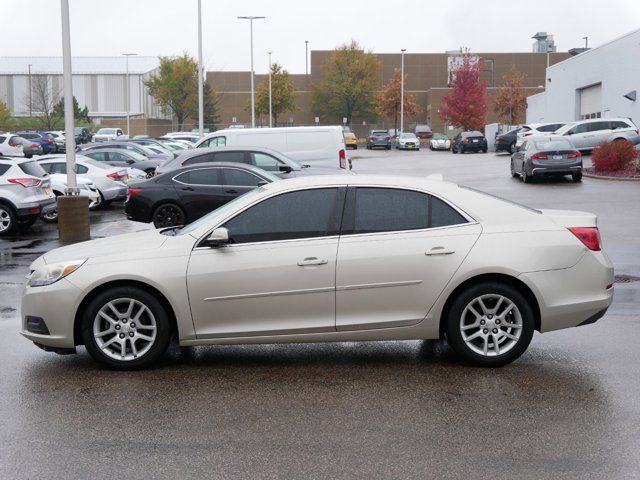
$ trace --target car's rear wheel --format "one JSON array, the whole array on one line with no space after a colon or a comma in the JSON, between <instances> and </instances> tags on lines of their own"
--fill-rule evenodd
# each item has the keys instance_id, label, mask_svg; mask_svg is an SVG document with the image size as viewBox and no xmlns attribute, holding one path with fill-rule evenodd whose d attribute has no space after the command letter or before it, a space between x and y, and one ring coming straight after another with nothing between
<instances>
[{"instance_id":1,"label":"car's rear wheel","mask_svg":"<svg viewBox=\"0 0 640 480\"><path fill-rule=\"evenodd\" d=\"M582 178L582 172L580 172L572 174L572 178L573 182L581 182Z\"/></svg>"},{"instance_id":2,"label":"car's rear wheel","mask_svg":"<svg viewBox=\"0 0 640 480\"><path fill-rule=\"evenodd\" d=\"M155 170L156 169L148 169L145 171L146 177L147 178L152 178L154 176Z\"/></svg>"},{"instance_id":3,"label":"car's rear wheel","mask_svg":"<svg viewBox=\"0 0 640 480\"><path fill-rule=\"evenodd\" d=\"M4 204L0 204L0 235L5 234L9 234L16 228L17 220L16 216L12 208Z\"/></svg>"},{"instance_id":4,"label":"car's rear wheel","mask_svg":"<svg viewBox=\"0 0 640 480\"><path fill-rule=\"evenodd\" d=\"M527 174L526 167L523 166L521 177L524 183L531 183L531 177Z\"/></svg>"},{"instance_id":5,"label":"car's rear wheel","mask_svg":"<svg viewBox=\"0 0 640 480\"><path fill-rule=\"evenodd\" d=\"M153 223L156 228L163 228L184 225L186 217L184 212L178 205L171 203L166 203L159 206L154 210L153 217Z\"/></svg>"},{"instance_id":6,"label":"car's rear wheel","mask_svg":"<svg viewBox=\"0 0 640 480\"><path fill-rule=\"evenodd\" d=\"M88 352L97 362L113 368L126 370L144 368L153 364L163 355L167 348L171 337L171 327L166 310L156 297L143 289L131 286L122 286L109 289L101 293L92 300L83 313L82 322L82 338Z\"/></svg>"},{"instance_id":7,"label":"car's rear wheel","mask_svg":"<svg viewBox=\"0 0 640 480\"><path fill-rule=\"evenodd\" d=\"M509 285L496 282L487 282L475 285L463 291L454 301L448 313L446 334L450 345L462 358L473 365L487 367L503 366L515 360L524 353L531 341L535 326L533 311L526 298L516 289Z\"/></svg>"},{"instance_id":8,"label":"car's rear wheel","mask_svg":"<svg viewBox=\"0 0 640 480\"><path fill-rule=\"evenodd\" d=\"M511 154L515 153L516 149L515 147L515 143L511 143L513 144L510 144L508 150L510 154Z\"/></svg>"}]
</instances>

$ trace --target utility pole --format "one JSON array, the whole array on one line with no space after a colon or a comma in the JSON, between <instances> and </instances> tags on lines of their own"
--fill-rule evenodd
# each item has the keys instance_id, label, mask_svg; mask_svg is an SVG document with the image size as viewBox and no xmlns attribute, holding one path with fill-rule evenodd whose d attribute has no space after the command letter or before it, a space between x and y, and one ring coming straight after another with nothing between
<instances>
[{"instance_id":1,"label":"utility pole","mask_svg":"<svg viewBox=\"0 0 640 480\"><path fill-rule=\"evenodd\" d=\"M305 40L305 74L308 78L308 45L309 41L307 40Z\"/></svg>"},{"instance_id":2,"label":"utility pole","mask_svg":"<svg viewBox=\"0 0 640 480\"><path fill-rule=\"evenodd\" d=\"M404 129L404 56L406 49L401 49L401 85L400 108L400 133L402 133ZM399 132L395 132L397 137Z\"/></svg>"},{"instance_id":3,"label":"utility pole","mask_svg":"<svg viewBox=\"0 0 640 480\"><path fill-rule=\"evenodd\" d=\"M201 10L202 12L201 0L198 0L198 73L198 124L199 138L202 139L204 135L204 108L203 85L203 73L202 46L202 17Z\"/></svg>"},{"instance_id":4,"label":"utility pole","mask_svg":"<svg viewBox=\"0 0 640 480\"><path fill-rule=\"evenodd\" d=\"M31 71L31 64L28 64L28 77L29 97L29 116L31 119L32 115L32 92Z\"/></svg>"},{"instance_id":5,"label":"utility pole","mask_svg":"<svg viewBox=\"0 0 640 480\"><path fill-rule=\"evenodd\" d=\"M129 56L134 56L138 54L132 53L124 53L121 55L125 56L126 68L126 121L127 135L131 136L130 125L130 90L129 69L129 62L128 60Z\"/></svg>"},{"instance_id":6,"label":"utility pole","mask_svg":"<svg viewBox=\"0 0 640 480\"><path fill-rule=\"evenodd\" d=\"M589 48L588 47L588 36L582 37L583 40L585 40L585 49Z\"/></svg>"},{"instance_id":7,"label":"utility pole","mask_svg":"<svg viewBox=\"0 0 640 480\"><path fill-rule=\"evenodd\" d=\"M273 119L272 112L272 67L271 56L272 52L270 50L268 53L267 51L269 58L269 75L268 79L269 85L269 125L270 129L273 125L272 124L272 117Z\"/></svg>"},{"instance_id":8,"label":"utility pole","mask_svg":"<svg viewBox=\"0 0 640 480\"><path fill-rule=\"evenodd\" d=\"M251 70L250 74L251 82L251 124L252 128L255 128L255 99L254 76L253 47L253 20L262 19L266 18L263 16L238 16L237 19L244 19L249 20L250 26L250 52Z\"/></svg>"}]
</instances>

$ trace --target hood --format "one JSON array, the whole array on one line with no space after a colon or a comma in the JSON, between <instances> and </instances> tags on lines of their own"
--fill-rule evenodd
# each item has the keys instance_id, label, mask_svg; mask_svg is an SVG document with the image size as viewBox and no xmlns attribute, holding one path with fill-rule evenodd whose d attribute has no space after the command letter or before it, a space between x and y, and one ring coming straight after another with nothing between
<instances>
[{"instance_id":1,"label":"hood","mask_svg":"<svg viewBox=\"0 0 640 480\"><path fill-rule=\"evenodd\" d=\"M167 239L165 235L160 234L158 230L152 229L144 231L87 241L66 246L52 250L42 257L47 264L69 260L86 259L126 253L130 254L139 251L149 251L161 247Z\"/></svg>"}]
</instances>

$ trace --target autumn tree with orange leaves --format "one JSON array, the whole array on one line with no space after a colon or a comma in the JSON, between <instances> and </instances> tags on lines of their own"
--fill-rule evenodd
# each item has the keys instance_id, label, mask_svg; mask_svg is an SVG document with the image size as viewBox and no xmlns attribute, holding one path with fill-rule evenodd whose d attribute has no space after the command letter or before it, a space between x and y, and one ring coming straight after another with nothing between
<instances>
[{"instance_id":1,"label":"autumn tree with orange leaves","mask_svg":"<svg viewBox=\"0 0 640 480\"><path fill-rule=\"evenodd\" d=\"M494 104L494 110L497 115L509 123L509 125L516 125L526 110L527 104L527 96L523 87L524 81L524 75L513 66L510 71L503 77L503 82L497 94Z\"/></svg>"},{"instance_id":2,"label":"autumn tree with orange leaves","mask_svg":"<svg viewBox=\"0 0 640 480\"><path fill-rule=\"evenodd\" d=\"M400 114L401 96L401 72L396 68L393 76L383 88L376 96L377 109L380 114L389 118L393 118L394 122L394 131L397 131L398 119ZM415 100L414 95L408 94L405 89L404 98L404 114L410 116L416 115L420 112L420 108Z\"/></svg>"},{"instance_id":3,"label":"autumn tree with orange leaves","mask_svg":"<svg viewBox=\"0 0 640 480\"><path fill-rule=\"evenodd\" d=\"M463 61L455 71L452 86L452 93L444 97L439 112L441 119L452 126L461 128L467 131L472 130L481 130L485 127L488 110L487 103L487 82L480 79L481 67L481 60L476 60L466 51L463 55Z\"/></svg>"}]
</instances>

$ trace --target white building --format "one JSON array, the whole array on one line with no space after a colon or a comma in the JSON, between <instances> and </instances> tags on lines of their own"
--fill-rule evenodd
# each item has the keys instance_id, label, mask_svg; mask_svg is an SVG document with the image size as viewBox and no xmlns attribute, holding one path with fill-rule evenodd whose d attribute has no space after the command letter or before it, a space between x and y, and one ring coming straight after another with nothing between
<instances>
[{"instance_id":1,"label":"white building","mask_svg":"<svg viewBox=\"0 0 640 480\"><path fill-rule=\"evenodd\" d=\"M73 93L81 108L87 105L91 119L122 117L126 116L126 60L124 56L113 57L72 57L73 83ZM0 57L0 98L4 101L15 116L26 116L38 113L35 107L40 103L34 97L34 89L45 85L51 101L56 102L63 96L62 57ZM129 111L132 117L153 118L167 118L160 110L144 85L144 81L160 67L158 57L138 56L130 56L128 62L130 97ZM31 83L31 98L29 93Z\"/></svg>"},{"instance_id":2,"label":"white building","mask_svg":"<svg viewBox=\"0 0 640 480\"><path fill-rule=\"evenodd\" d=\"M528 97L527 122L572 121L589 118L623 117L632 119L636 124L640 124L640 29L548 67L546 71L546 88L544 92Z\"/></svg>"}]
</instances>

